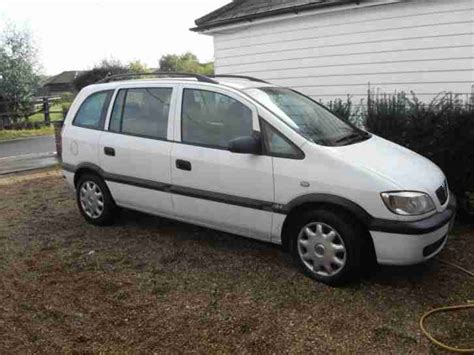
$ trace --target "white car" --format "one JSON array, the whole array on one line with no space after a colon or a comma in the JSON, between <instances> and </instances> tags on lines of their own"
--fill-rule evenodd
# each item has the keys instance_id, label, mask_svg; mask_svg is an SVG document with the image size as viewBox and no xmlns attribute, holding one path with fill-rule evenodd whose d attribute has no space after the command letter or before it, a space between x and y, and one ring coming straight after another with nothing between
<instances>
[{"instance_id":1,"label":"white car","mask_svg":"<svg viewBox=\"0 0 474 355\"><path fill-rule=\"evenodd\" d=\"M168 74L157 78L132 80L127 76L110 77L106 82L85 87L77 96L65 120L62 133L62 155L64 176L76 192L78 206L86 221L96 225L111 224L119 206L212 228L281 245L293 255L296 262L308 276L329 284L340 284L356 274L363 263L374 260L381 264L404 265L422 262L436 255L446 243L448 231L455 214L455 201L448 189L446 178L438 167L422 156L343 121L317 102L291 89L270 84L254 78L225 75L212 77L197 75Z\"/></svg>"}]
</instances>

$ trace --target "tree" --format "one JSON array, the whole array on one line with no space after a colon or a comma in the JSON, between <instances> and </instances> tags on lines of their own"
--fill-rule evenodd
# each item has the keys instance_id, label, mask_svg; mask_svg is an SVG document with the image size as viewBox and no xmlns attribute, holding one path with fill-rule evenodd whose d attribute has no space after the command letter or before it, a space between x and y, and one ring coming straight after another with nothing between
<instances>
[{"instance_id":1,"label":"tree","mask_svg":"<svg viewBox=\"0 0 474 355\"><path fill-rule=\"evenodd\" d=\"M79 76L74 80L74 85L77 90L80 90L84 87L96 83L96 82L105 78L108 76L120 74L131 73L146 73L151 72L147 65L138 60L132 61L126 65L122 64L119 60L111 58L113 59L104 59L94 66L94 68L90 70L85 72Z\"/></svg>"},{"instance_id":2,"label":"tree","mask_svg":"<svg viewBox=\"0 0 474 355\"><path fill-rule=\"evenodd\" d=\"M26 29L20 30L12 26L8 26L0 36L0 114L7 112L11 113L10 117L15 121L21 116L30 111L32 98L39 86L40 77L39 74L39 66L37 50L35 46L30 32Z\"/></svg>"},{"instance_id":3,"label":"tree","mask_svg":"<svg viewBox=\"0 0 474 355\"><path fill-rule=\"evenodd\" d=\"M201 74L208 75L212 75L214 72L214 67L212 62L208 63L200 63L196 55L190 52L187 52L181 55L171 54L162 56L159 62L160 67L160 71L173 72L184 72Z\"/></svg>"},{"instance_id":4,"label":"tree","mask_svg":"<svg viewBox=\"0 0 474 355\"><path fill-rule=\"evenodd\" d=\"M113 59L104 59L93 67L92 69L83 73L74 80L74 85L77 90L80 90L85 87L112 75L128 73L146 73L153 72L147 66L147 65L138 60L132 61L125 65L118 60L111 58ZM180 55L171 54L162 56L160 60L160 71L175 72L185 72L202 74L207 75L212 75L214 71L213 63L200 63L195 55L188 51L187 53Z\"/></svg>"},{"instance_id":5,"label":"tree","mask_svg":"<svg viewBox=\"0 0 474 355\"><path fill-rule=\"evenodd\" d=\"M86 86L96 83L96 82L105 78L108 76L127 73L128 71L127 67L118 60L111 58L113 59L104 59L100 62L94 66L94 68L90 70L85 72L77 77L74 81L74 86L76 90L80 90Z\"/></svg>"},{"instance_id":6,"label":"tree","mask_svg":"<svg viewBox=\"0 0 474 355\"><path fill-rule=\"evenodd\" d=\"M128 68L129 72L134 73L147 73L151 72L151 71L145 63L143 63L139 60L135 60L128 63Z\"/></svg>"}]
</instances>

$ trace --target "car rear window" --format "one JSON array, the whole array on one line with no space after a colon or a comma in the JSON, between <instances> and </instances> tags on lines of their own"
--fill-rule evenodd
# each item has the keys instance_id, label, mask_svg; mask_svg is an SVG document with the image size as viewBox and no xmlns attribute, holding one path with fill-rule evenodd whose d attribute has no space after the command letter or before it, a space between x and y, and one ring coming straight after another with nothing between
<instances>
[{"instance_id":1,"label":"car rear window","mask_svg":"<svg viewBox=\"0 0 474 355\"><path fill-rule=\"evenodd\" d=\"M73 125L87 128L96 129L103 129L106 115L107 111L113 91L111 89L106 91L97 92L92 94L84 100L76 114L73 121Z\"/></svg>"}]
</instances>

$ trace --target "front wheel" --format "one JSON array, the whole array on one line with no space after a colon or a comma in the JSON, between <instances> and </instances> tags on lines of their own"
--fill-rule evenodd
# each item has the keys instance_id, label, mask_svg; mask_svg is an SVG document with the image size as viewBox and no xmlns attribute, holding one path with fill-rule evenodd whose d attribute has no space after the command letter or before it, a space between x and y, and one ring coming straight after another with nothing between
<instances>
[{"instance_id":1,"label":"front wheel","mask_svg":"<svg viewBox=\"0 0 474 355\"><path fill-rule=\"evenodd\" d=\"M79 178L76 188L76 197L78 206L81 213L86 220L88 222L95 225L107 225L112 224L117 208L105 183L100 177L90 174L85 174Z\"/></svg>"},{"instance_id":2,"label":"front wheel","mask_svg":"<svg viewBox=\"0 0 474 355\"><path fill-rule=\"evenodd\" d=\"M359 226L354 222L350 216L344 213L326 210L310 210L303 213L292 227L292 256L305 274L317 280L330 285L340 285L348 281L356 275L359 270L361 242L361 235Z\"/></svg>"}]
</instances>

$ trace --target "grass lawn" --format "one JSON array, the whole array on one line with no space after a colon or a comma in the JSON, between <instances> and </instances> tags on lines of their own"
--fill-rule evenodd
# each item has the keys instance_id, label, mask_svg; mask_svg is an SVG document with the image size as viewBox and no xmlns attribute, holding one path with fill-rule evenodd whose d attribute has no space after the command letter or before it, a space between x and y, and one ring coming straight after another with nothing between
<instances>
[{"instance_id":1,"label":"grass lawn","mask_svg":"<svg viewBox=\"0 0 474 355\"><path fill-rule=\"evenodd\" d=\"M54 134L54 129L51 125L51 127L43 127L39 129L35 129L13 130L0 130L0 141L3 140L7 140L19 138L31 137L35 136L52 135Z\"/></svg>"},{"instance_id":2,"label":"grass lawn","mask_svg":"<svg viewBox=\"0 0 474 355\"><path fill-rule=\"evenodd\" d=\"M86 224L79 213L73 196L57 170L0 178L0 353L190 353L442 353L421 334L418 324L421 315L433 307L463 303L474 296L474 279L438 261L442 259L472 270L474 250L473 227L458 227L440 256L427 263L411 267L385 267L344 288L331 288L306 278L294 267L289 256L275 246L215 231L129 211L123 211L120 220L113 226L100 228ZM474 338L474 313L466 311L431 317L426 325L439 338L453 345L468 347Z\"/></svg>"},{"instance_id":3,"label":"grass lawn","mask_svg":"<svg viewBox=\"0 0 474 355\"><path fill-rule=\"evenodd\" d=\"M55 104L50 107L50 111L52 111L55 113L50 113L50 120L53 121L63 120L64 118L62 112L62 106L59 104ZM44 122L44 113L40 112L29 117L29 121L34 122Z\"/></svg>"}]
</instances>

